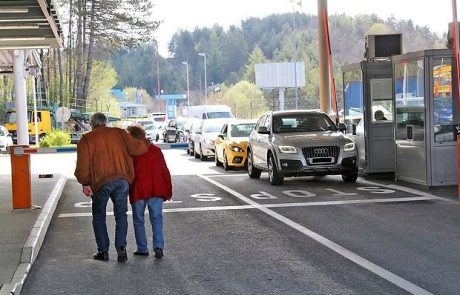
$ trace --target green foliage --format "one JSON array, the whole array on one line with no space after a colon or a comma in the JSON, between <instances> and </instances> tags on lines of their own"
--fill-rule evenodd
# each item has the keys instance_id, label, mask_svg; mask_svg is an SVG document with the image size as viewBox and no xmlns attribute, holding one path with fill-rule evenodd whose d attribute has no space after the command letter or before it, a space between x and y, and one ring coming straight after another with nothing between
<instances>
[{"instance_id":1,"label":"green foliage","mask_svg":"<svg viewBox=\"0 0 460 295\"><path fill-rule=\"evenodd\" d=\"M102 112L106 112L115 117L120 117L120 112L117 100L110 95L110 91L117 83L117 74L110 62L94 60L93 65L87 102L87 110L91 112L101 111Z\"/></svg>"},{"instance_id":2,"label":"green foliage","mask_svg":"<svg viewBox=\"0 0 460 295\"><path fill-rule=\"evenodd\" d=\"M53 130L40 140L39 145L41 147L58 147L66 145L68 145L71 143L71 139L70 135L68 131L64 131L57 129L53 129Z\"/></svg>"},{"instance_id":3,"label":"green foliage","mask_svg":"<svg viewBox=\"0 0 460 295\"><path fill-rule=\"evenodd\" d=\"M262 93L256 86L256 85L247 81L242 81L229 88L225 88L223 92L223 104L227 105L231 107L233 112L237 118L246 119L255 118L260 114L268 110Z\"/></svg>"}]
</instances>

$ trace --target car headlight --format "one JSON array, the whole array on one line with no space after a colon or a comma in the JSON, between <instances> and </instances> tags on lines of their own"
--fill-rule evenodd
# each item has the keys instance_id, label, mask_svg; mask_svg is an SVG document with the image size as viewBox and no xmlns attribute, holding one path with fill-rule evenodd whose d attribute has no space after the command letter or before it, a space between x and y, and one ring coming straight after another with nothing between
<instances>
[{"instance_id":1,"label":"car headlight","mask_svg":"<svg viewBox=\"0 0 460 295\"><path fill-rule=\"evenodd\" d=\"M344 151L353 151L355 149L355 145L352 141L351 143L348 143L344 145Z\"/></svg>"},{"instance_id":2,"label":"car headlight","mask_svg":"<svg viewBox=\"0 0 460 295\"><path fill-rule=\"evenodd\" d=\"M297 153L297 151L295 147L291 146L279 146L278 148L281 153Z\"/></svg>"},{"instance_id":3,"label":"car headlight","mask_svg":"<svg viewBox=\"0 0 460 295\"><path fill-rule=\"evenodd\" d=\"M231 149L233 152L243 152L243 149L241 147L237 146L232 146Z\"/></svg>"}]
</instances>

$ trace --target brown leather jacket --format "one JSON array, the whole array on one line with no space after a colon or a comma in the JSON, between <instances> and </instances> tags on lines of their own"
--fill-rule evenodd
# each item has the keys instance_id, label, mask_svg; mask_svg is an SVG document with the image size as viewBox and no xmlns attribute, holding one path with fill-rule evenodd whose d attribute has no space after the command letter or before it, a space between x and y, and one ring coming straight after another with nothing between
<instances>
[{"instance_id":1,"label":"brown leather jacket","mask_svg":"<svg viewBox=\"0 0 460 295\"><path fill-rule=\"evenodd\" d=\"M148 150L148 146L145 141L135 139L128 134L124 129L101 126L84 135L83 135L77 146L77 160L76 169L74 174L79 183L85 186L89 185L95 194L105 183L115 179L125 179L131 183L134 178L134 171L133 162L131 156L138 156L143 154Z\"/></svg>"}]
</instances>

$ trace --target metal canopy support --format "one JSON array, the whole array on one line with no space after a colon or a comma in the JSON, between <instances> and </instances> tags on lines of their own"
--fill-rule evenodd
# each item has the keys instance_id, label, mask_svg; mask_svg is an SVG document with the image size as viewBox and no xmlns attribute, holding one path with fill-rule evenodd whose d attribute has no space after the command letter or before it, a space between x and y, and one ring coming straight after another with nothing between
<instances>
[{"instance_id":1,"label":"metal canopy support","mask_svg":"<svg viewBox=\"0 0 460 295\"><path fill-rule=\"evenodd\" d=\"M16 116L17 130L17 145L29 145L28 129L27 106L26 86L25 71L25 59L24 50L13 50L13 62L14 64L13 69L14 79L15 101Z\"/></svg>"}]
</instances>

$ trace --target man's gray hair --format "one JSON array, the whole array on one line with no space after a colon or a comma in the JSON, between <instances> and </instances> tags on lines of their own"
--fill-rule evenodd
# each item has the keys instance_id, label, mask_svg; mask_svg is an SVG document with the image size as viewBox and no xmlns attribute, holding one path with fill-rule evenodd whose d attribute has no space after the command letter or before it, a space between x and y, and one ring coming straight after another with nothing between
<instances>
[{"instance_id":1,"label":"man's gray hair","mask_svg":"<svg viewBox=\"0 0 460 295\"><path fill-rule=\"evenodd\" d=\"M104 113L99 112L95 112L90 118L90 124L92 128L95 128L101 126L105 126L107 123L107 118Z\"/></svg>"}]
</instances>

